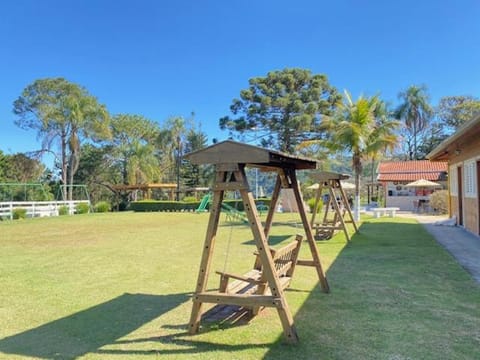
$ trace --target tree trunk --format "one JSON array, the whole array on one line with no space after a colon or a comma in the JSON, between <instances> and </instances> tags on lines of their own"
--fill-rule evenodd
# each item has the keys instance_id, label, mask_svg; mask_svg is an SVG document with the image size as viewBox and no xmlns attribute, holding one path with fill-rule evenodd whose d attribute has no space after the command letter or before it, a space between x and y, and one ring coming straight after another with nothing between
<instances>
[{"instance_id":1,"label":"tree trunk","mask_svg":"<svg viewBox=\"0 0 480 360\"><path fill-rule=\"evenodd\" d=\"M61 171L62 193L62 200L66 200L67 198L67 185L68 181L67 172L68 168L67 155L66 150L67 152L67 138L66 131L62 129L61 142Z\"/></svg>"},{"instance_id":2,"label":"tree trunk","mask_svg":"<svg viewBox=\"0 0 480 360\"><path fill-rule=\"evenodd\" d=\"M374 171L375 165L375 157L372 157L371 174L371 185L370 183L371 189L371 194L369 190L369 194L368 203L369 205L371 202L371 198L373 195L374 182L375 182L374 176L375 170Z\"/></svg>"},{"instance_id":3,"label":"tree trunk","mask_svg":"<svg viewBox=\"0 0 480 360\"><path fill-rule=\"evenodd\" d=\"M355 176L355 188L354 219L357 222L361 221L360 220L360 176L362 169L361 160L359 155L355 153L353 160L353 165Z\"/></svg>"},{"instance_id":4,"label":"tree trunk","mask_svg":"<svg viewBox=\"0 0 480 360\"><path fill-rule=\"evenodd\" d=\"M73 192L74 176L78 168L79 164L80 143L78 138L76 129L71 129L71 135L69 141L70 156L69 163L69 169L68 186L69 184L68 193L68 200L71 201L73 200Z\"/></svg>"},{"instance_id":5,"label":"tree trunk","mask_svg":"<svg viewBox=\"0 0 480 360\"><path fill-rule=\"evenodd\" d=\"M417 122L416 119L413 123L414 127L414 153L413 160L417 160Z\"/></svg>"},{"instance_id":6,"label":"tree trunk","mask_svg":"<svg viewBox=\"0 0 480 360\"><path fill-rule=\"evenodd\" d=\"M354 214L354 218L356 222L360 222L360 175L356 170L355 175L355 197Z\"/></svg>"}]
</instances>

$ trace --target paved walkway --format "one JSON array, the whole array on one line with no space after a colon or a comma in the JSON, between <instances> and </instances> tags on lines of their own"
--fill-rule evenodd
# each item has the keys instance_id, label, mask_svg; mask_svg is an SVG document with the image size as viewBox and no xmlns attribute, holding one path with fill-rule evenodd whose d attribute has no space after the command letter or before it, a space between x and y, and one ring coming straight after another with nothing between
<instances>
[{"instance_id":1,"label":"paved walkway","mask_svg":"<svg viewBox=\"0 0 480 360\"><path fill-rule=\"evenodd\" d=\"M474 235L461 227L455 226L436 225L437 222L447 219L445 216L437 216L407 213L398 213L398 216L415 218L421 224L425 227L428 232L432 234L441 245L456 258L460 265L466 269L479 284L480 282L480 237Z\"/></svg>"}]
</instances>

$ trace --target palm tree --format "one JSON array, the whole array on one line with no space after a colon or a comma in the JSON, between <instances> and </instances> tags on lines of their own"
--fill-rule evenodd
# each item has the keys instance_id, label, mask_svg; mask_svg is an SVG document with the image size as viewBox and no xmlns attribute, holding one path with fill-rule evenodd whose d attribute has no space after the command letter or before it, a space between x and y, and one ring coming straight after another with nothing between
<instances>
[{"instance_id":1,"label":"palm tree","mask_svg":"<svg viewBox=\"0 0 480 360\"><path fill-rule=\"evenodd\" d=\"M413 133L413 153L409 150L409 156L410 160L417 159L417 134L427 126L433 114L433 110L428 101L428 96L426 92L427 90L425 86L418 86L412 85L406 91L399 93L399 98L403 100L396 110L395 114L397 119L403 120L407 129Z\"/></svg>"},{"instance_id":2,"label":"palm tree","mask_svg":"<svg viewBox=\"0 0 480 360\"><path fill-rule=\"evenodd\" d=\"M362 172L362 158L366 153L370 136L375 128L375 111L378 101L378 97L366 98L361 96L354 102L349 93L345 90L344 102L340 105L336 114L331 120L330 126L333 133L332 140L330 148L350 151L352 158L352 167L354 172L355 184L355 220L359 221L360 193L360 175Z\"/></svg>"},{"instance_id":3,"label":"palm tree","mask_svg":"<svg viewBox=\"0 0 480 360\"><path fill-rule=\"evenodd\" d=\"M367 155L371 160L371 182L374 184L375 162L380 152L393 149L397 143L398 139L396 134L396 130L400 122L392 120L392 114L388 109L386 104L384 101L378 100L375 112L375 126L369 137L366 151Z\"/></svg>"},{"instance_id":4,"label":"palm tree","mask_svg":"<svg viewBox=\"0 0 480 360\"><path fill-rule=\"evenodd\" d=\"M331 133L326 145L330 150L347 151L352 155L352 165L355 181L355 220L358 221L360 217L359 209L360 207L360 176L363 169L362 160L367 157L375 158L380 150L390 147L393 147L396 142L396 137L393 132L398 123L391 121L384 103L377 95L369 98L361 96L354 102L349 93L345 91L344 101L333 118L326 119L324 123L326 128Z\"/></svg>"},{"instance_id":5,"label":"palm tree","mask_svg":"<svg viewBox=\"0 0 480 360\"><path fill-rule=\"evenodd\" d=\"M393 148L397 140L396 136L394 132L399 123L392 120L384 102L380 100L378 96L368 98L361 96L354 102L349 93L345 90L344 101L339 106L333 117L324 117L322 128L328 136L325 139L304 141L299 145L299 150L310 148L315 145L320 145L320 148L327 149L334 151L345 151L351 154L352 158L352 167L354 172L355 182L355 220L359 221L360 195L360 176L363 169L362 160L367 157L375 158L380 151L389 148Z\"/></svg>"},{"instance_id":6,"label":"palm tree","mask_svg":"<svg viewBox=\"0 0 480 360\"><path fill-rule=\"evenodd\" d=\"M152 144L146 143L142 143L135 139L131 144L130 149L131 153L128 159L127 165L126 167L128 183L131 184L143 184L158 180L160 176L160 170L158 160L155 154L155 148Z\"/></svg>"}]
</instances>

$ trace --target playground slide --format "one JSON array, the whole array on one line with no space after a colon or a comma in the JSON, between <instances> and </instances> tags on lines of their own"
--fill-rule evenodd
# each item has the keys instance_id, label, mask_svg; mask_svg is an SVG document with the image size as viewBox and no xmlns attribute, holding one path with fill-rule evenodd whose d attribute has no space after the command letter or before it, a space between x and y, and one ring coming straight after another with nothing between
<instances>
[{"instance_id":1,"label":"playground slide","mask_svg":"<svg viewBox=\"0 0 480 360\"><path fill-rule=\"evenodd\" d=\"M208 204L211 200L211 194L206 194L202 199L199 206L196 210L196 212L205 212L207 211L206 208Z\"/></svg>"}]
</instances>

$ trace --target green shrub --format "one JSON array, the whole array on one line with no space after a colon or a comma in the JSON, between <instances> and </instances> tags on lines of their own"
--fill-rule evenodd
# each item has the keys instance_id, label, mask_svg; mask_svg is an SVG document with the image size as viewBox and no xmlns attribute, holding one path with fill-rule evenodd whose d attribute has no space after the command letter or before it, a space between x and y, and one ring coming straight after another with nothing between
<instances>
[{"instance_id":1,"label":"green shrub","mask_svg":"<svg viewBox=\"0 0 480 360\"><path fill-rule=\"evenodd\" d=\"M88 203L80 203L75 206L75 210L77 214L85 214L89 213L90 209L90 207Z\"/></svg>"},{"instance_id":2,"label":"green shrub","mask_svg":"<svg viewBox=\"0 0 480 360\"><path fill-rule=\"evenodd\" d=\"M25 219L27 214L27 210L23 208L16 208L12 210L13 219Z\"/></svg>"},{"instance_id":3,"label":"green shrub","mask_svg":"<svg viewBox=\"0 0 480 360\"><path fill-rule=\"evenodd\" d=\"M193 196L185 196L182 201L185 202L198 202L198 200Z\"/></svg>"},{"instance_id":4,"label":"green shrub","mask_svg":"<svg viewBox=\"0 0 480 360\"><path fill-rule=\"evenodd\" d=\"M190 202L178 201L180 202L172 201L139 201L137 202L132 202L130 205L130 210L138 212L166 211L174 212L179 211L193 211L197 209L199 205L198 201L194 202Z\"/></svg>"},{"instance_id":5,"label":"green shrub","mask_svg":"<svg viewBox=\"0 0 480 360\"><path fill-rule=\"evenodd\" d=\"M181 201L178 202L174 201L157 201L148 200L144 201L139 201L130 203L130 210L137 212L167 211L172 212L185 212L194 211L200 206L200 201L191 202ZM224 199L223 203L239 211L244 211L243 203L241 199L225 200ZM270 205L270 199L261 198L263 199L257 199L256 202L261 202L265 205L269 207Z\"/></svg>"},{"instance_id":6,"label":"green shrub","mask_svg":"<svg viewBox=\"0 0 480 360\"><path fill-rule=\"evenodd\" d=\"M430 203L430 208L441 214L446 214L448 211L448 191L446 190L439 190L430 195L430 200L429 205Z\"/></svg>"},{"instance_id":7,"label":"green shrub","mask_svg":"<svg viewBox=\"0 0 480 360\"><path fill-rule=\"evenodd\" d=\"M103 201L101 201L96 204L95 205L95 212L102 213L108 212L111 210L111 206L109 202Z\"/></svg>"},{"instance_id":8,"label":"green shrub","mask_svg":"<svg viewBox=\"0 0 480 360\"><path fill-rule=\"evenodd\" d=\"M311 213L315 212L314 211L314 208L316 199L314 198L310 198L307 202L307 204L309 207ZM321 198L317 207L317 213L320 213L322 209L323 203Z\"/></svg>"},{"instance_id":9,"label":"green shrub","mask_svg":"<svg viewBox=\"0 0 480 360\"><path fill-rule=\"evenodd\" d=\"M60 206L58 210L58 212L60 216L63 215L68 215L69 213L69 207L64 205L65 206Z\"/></svg>"}]
</instances>

